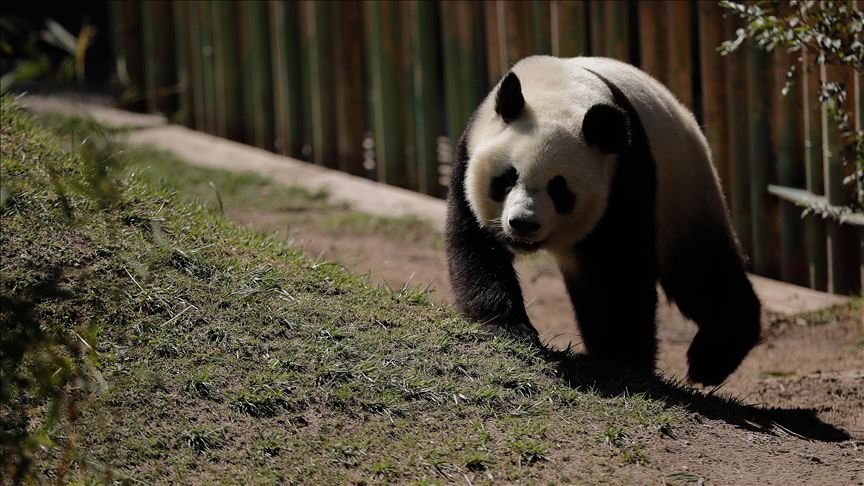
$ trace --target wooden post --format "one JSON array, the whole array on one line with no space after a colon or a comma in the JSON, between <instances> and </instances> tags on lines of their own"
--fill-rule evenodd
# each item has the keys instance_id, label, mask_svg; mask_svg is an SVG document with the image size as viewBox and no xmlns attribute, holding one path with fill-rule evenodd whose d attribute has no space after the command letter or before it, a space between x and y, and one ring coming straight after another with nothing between
<instances>
[{"instance_id":1,"label":"wooden post","mask_svg":"<svg viewBox=\"0 0 864 486\"><path fill-rule=\"evenodd\" d=\"M338 165L337 154L337 142L335 100L335 85L333 63L334 59L333 40L333 4L329 2L320 2L306 1L301 3L301 31L306 40L305 44L308 49L308 62L305 66L306 78L310 91L312 134L312 159L316 164L334 168Z\"/></svg>"},{"instance_id":2,"label":"wooden post","mask_svg":"<svg viewBox=\"0 0 864 486\"><path fill-rule=\"evenodd\" d=\"M443 50L445 87L445 98L447 113L447 132L454 149L470 116L488 90L485 65L482 48L483 42L482 29L476 29L482 20L482 6L478 3L467 1L440 2ZM493 79L490 83L497 83L498 79Z\"/></svg>"},{"instance_id":3,"label":"wooden post","mask_svg":"<svg viewBox=\"0 0 864 486\"><path fill-rule=\"evenodd\" d=\"M438 85L440 71L438 62L439 50L436 34L439 28L437 7L434 3L420 1L411 3L412 33L412 46L413 110L415 118L415 130L416 158L418 166L418 190L429 195L441 196L442 187L439 181L437 146L437 138L439 134L440 120L439 116L441 98Z\"/></svg>"},{"instance_id":4,"label":"wooden post","mask_svg":"<svg viewBox=\"0 0 864 486\"><path fill-rule=\"evenodd\" d=\"M369 27L368 31L369 75L371 93L370 102L372 112L376 159L376 168L379 181L403 187L407 185L406 166L404 162L404 137L399 110L400 95L397 74L399 70L398 62L400 58L398 42L400 30L398 4L386 2L370 2L365 4Z\"/></svg>"},{"instance_id":5,"label":"wooden post","mask_svg":"<svg viewBox=\"0 0 864 486\"><path fill-rule=\"evenodd\" d=\"M668 32L666 36L667 43L666 50L668 61L667 85L683 104L694 111L693 85L692 80L693 71L692 58L693 40L690 33L691 9L691 2L667 1L666 6L666 19Z\"/></svg>"},{"instance_id":6,"label":"wooden post","mask_svg":"<svg viewBox=\"0 0 864 486\"><path fill-rule=\"evenodd\" d=\"M611 0L607 0L601 3L606 13L605 14L606 46L605 51L608 56L626 62L631 61L629 35L629 11L627 3Z\"/></svg>"},{"instance_id":7,"label":"wooden post","mask_svg":"<svg viewBox=\"0 0 864 486\"><path fill-rule=\"evenodd\" d=\"M177 66L174 59L175 51L174 45L175 43L173 25L173 11L171 2L161 1L156 4L157 22L159 26L157 47L160 58L160 71L156 79L158 84L157 93L157 107L161 112L171 116L175 114L178 106L177 95Z\"/></svg>"},{"instance_id":8,"label":"wooden post","mask_svg":"<svg viewBox=\"0 0 864 486\"><path fill-rule=\"evenodd\" d=\"M125 69L124 15L122 3L114 2L110 2L106 4L106 10L108 18L108 24L111 52L114 64L115 74L118 79L122 84L127 75Z\"/></svg>"},{"instance_id":9,"label":"wooden post","mask_svg":"<svg viewBox=\"0 0 864 486\"><path fill-rule=\"evenodd\" d=\"M841 224L831 221L827 226L828 291L839 294L847 294L857 291L860 283L860 272L859 267L860 249L858 239L860 231L849 224ZM825 193L830 205L848 205L852 199L852 188L843 184L845 175L841 152L843 145L836 128L836 124L831 118L827 104L822 105L821 119L823 135L823 162L825 185ZM823 65L821 69L822 82L840 82L844 84L849 95L854 94L854 81L850 67L827 67ZM855 108L847 95L846 109Z\"/></svg>"},{"instance_id":10,"label":"wooden post","mask_svg":"<svg viewBox=\"0 0 864 486\"><path fill-rule=\"evenodd\" d=\"M777 179L780 185L788 187L803 187L805 183L803 152L803 128L801 90L793 89L783 97L782 91L790 64L794 62L793 57L783 50L777 50L772 55L773 78L772 97L773 118L772 129L775 142L777 161ZM787 201L779 201L780 233L780 275L783 281L803 285L808 283L807 261L803 226L801 215L802 209Z\"/></svg>"},{"instance_id":11,"label":"wooden post","mask_svg":"<svg viewBox=\"0 0 864 486\"><path fill-rule=\"evenodd\" d=\"M551 2L550 16L551 32L551 47L553 55L561 57L572 57L588 54L588 33L585 2L557 0Z\"/></svg>"},{"instance_id":12,"label":"wooden post","mask_svg":"<svg viewBox=\"0 0 864 486\"><path fill-rule=\"evenodd\" d=\"M125 81L124 92L121 96L120 103L122 107L135 111L142 111L146 109L145 94L145 79L142 40L141 6L139 1L129 1L121 3L122 23L121 34L123 38L123 50L122 64L125 69Z\"/></svg>"},{"instance_id":13,"label":"wooden post","mask_svg":"<svg viewBox=\"0 0 864 486\"><path fill-rule=\"evenodd\" d=\"M610 33L606 31L606 20L607 12L603 0L591 0L587 5L589 16L590 42L591 52L591 56L609 56L610 54L607 49L607 45L606 38Z\"/></svg>"},{"instance_id":14,"label":"wooden post","mask_svg":"<svg viewBox=\"0 0 864 486\"><path fill-rule=\"evenodd\" d=\"M726 105L732 101L727 95L727 87L725 82L728 59L724 59L716 49L724 39L722 16L720 8L712 2L700 2L698 6L698 16L700 39L701 82L704 116L704 131L712 151L712 158L722 184L726 201L731 201L730 188L730 168L728 138L729 121Z\"/></svg>"},{"instance_id":15,"label":"wooden post","mask_svg":"<svg viewBox=\"0 0 864 486\"><path fill-rule=\"evenodd\" d=\"M244 98L244 120L246 128L245 140L255 145L269 150L273 148L275 136L273 128L273 111L270 60L269 25L267 18L267 4L256 2L244 2L238 4L240 23L240 51Z\"/></svg>"},{"instance_id":16,"label":"wooden post","mask_svg":"<svg viewBox=\"0 0 864 486\"><path fill-rule=\"evenodd\" d=\"M726 90L730 102L726 103L729 141L728 141L730 165L730 205L733 224L743 252L751 258L750 265L751 269L753 256L750 193L750 184L748 138L746 105L743 101L747 99L746 76L746 67L743 54L740 50L726 57ZM738 24L733 18L727 17L725 24L726 38L733 38Z\"/></svg>"},{"instance_id":17,"label":"wooden post","mask_svg":"<svg viewBox=\"0 0 864 486\"><path fill-rule=\"evenodd\" d=\"M140 3L141 10L142 42L142 46L144 65L144 95L148 112L158 112L156 92L158 83L157 79L159 68L157 64L158 60L156 31L158 28L154 19L155 15L153 11L158 1Z\"/></svg>"},{"instance_id":18,"label":"wooden post","mask_svg":"<svg viewBox=\"0 0 864 486\"><path fill-rule=\"evenodd\" d=\"M629 11L627 3L610 0L593 0L589 5L590 14L591 44L591 55L598 56L612 57L626 62L630 62L629 27Z\"/></svg>"},{"instance_id":19,"label":"wooden post","mask_svg":"<svg viewBox=\"0 0 864 486\"><path fill-rule=\"evenodd\" d=\"M180 2L174 2L171 4L174 11L173 19L174 23L175 54L177 75L178 109L174 118L176 122L187 127L192 125L192 117L193 101L191 77L189 43L189 4ZM109 2L109 7L119 10L117 2Z\"/></svg>"},{"instance_id":20,"label":"wooden post","mask_svg":"<svg viewBox=\"0 0 864 486\"><path fill-rule=\"evenodd\" d=\"M278 152L284 155L300 157L302 153L302 105L300 95L300 65L298 7L297 3L287 3L280 1L269 1L269 8L273 81L275 136L275 147Z\"/></svg>"},{"instance_id":21,"label":"wooden post","mask_svg":"<svg viewBox=\"0 0 864 486\"><path fill-rule=\"evenodd\" d=\"M205 131L207 127L205 110L206 98L204 86L204 81L201 36L201 24L203 20L201 16L200 7L199 3L189 3L187 6L189 14L189 60L192 73L192 81L194 101L193 106L193 125L196 130Z\"/></svg>"},{"instance_id":22,"label":"wooden post","mask_svg":"<svg viewBox=\"0 0 864 486\"><path fill-rule=\"evenodd\" d=\"M509 67L507 60L506 39L506 25L505 2L499 0L483 2L483 18L485 26L485 48L487 60L487 78L490 83L494 83L502 77ZM446 8L441 6L441 17ZM442 21L442 34L444 29L444 21ZM444 69L445 74L447 70L446 63Z\"/></svg>"},{"instance_id":23,"label":"wooden post","mask_svg":"<svg viewBox=\"0 0 864 486\"><path fill-rule=\"evenodd\" d=\"M362 43L357 41L363 37L362 20L362 5L354 2L339 3L334 12L335 60L335 105L337 140L337 157L339 169L355 175L365 175L363 164L363 149L362 145L366 124L366 108L365 104L366 88L364 82L362 55Z\"/></svg>"},{"instance_id":24,"label":"wooden post","mask_svg":"<svg viewBox=\"0 0 864 486\"><path fill-rule=\"evenodd\" d=\"M199 8L200 58L203 84L202 89L204 97L204 128L208 133L217 134L216 123L217 102L216 88L213 50L214 52L213 33L213 4L209 2L199 2L195 5Z\"/></svg>"},{"instance_id":25,"label":"wooden post","mask_svg":"<svg viewBox=\"0 0 864 486\"><path fill-rule=\"evenodd\" d=\"M767 191L767 187L770 182L771 164L774 152L771 143L769 118L771 107L769 100L771 95L770 91L772 84L768 56L755 46L749 45L745 48L745 56L747 63L747 117L750 176L750 196L752 219L753 269L756 274L776 278L779 274L777 255L774 250L779 246L774 244L772 232L776 202Z\"/></svg>"},{"instance_id":26,"label":"wooden post","mask_svg":"<svg viewBox=\"0 0 864 486\"><path fill-rule=\"evenodd\" d=\"M241 96L240 75L238 68L241 64L238 53L237 4L230 2L217 2L212 5L213 54L215 105L215 131L217 135L240 141L243 133L241 116L243 105L243 100Z\"/></svg>"},{"instance_id":27,"label":"wooden post","mask_svg":"<svg viewBox=\"0 0 864 486\"><path fill-rule=\"evenodd\" d=\"M523 1L509 1L503 3L505 43L502 47L506 53L505 73L517 61L532 54L532 7L531 3Z\"/></svg>"},{"instance_id":28,"label":"wooden post","mask_svg":"<svg viewBox=\"0 0 864 486\"><path fill-rule=\"evenodd\" d=\"M398 62L397 83L399 87L399 111L400 123L403 128L404 145L402 162L405 166L406 188L417 191L420 177L416 153L417 148L416 137L416 118L413 110L414 102L414 81L412 67L417 60L413 56L411 39L412 35L413 23L410 8L412 2L403 2L398 12L399 18L399 38L406 40L398 44L399 57ZM484 71L483 65L477 67Z\"/></svg>"},{"instance_id":29,"label":"wooden post","mask_svg":"<svg viewBox=\"0 0 864 486\"><path fill-rule=\"evenodd\" d=\"M531 10L532 54L551 54L551 31L550 8L550 2L546 1L535 1L531 3Z\"/></svg>"},{"instance_id":30,"label":"wooden post","mask_svg":"<svg viewBox=\"0 0 864 486\"><path fill-rule=\"evenodd\" d=\"M864 94L860 72L856 71L852 73L853 79L853 87L854 103L853 107L854 127L856 133L861 133L862 127L862 118L864 118ZM857 290L859 294L864 294L864 226L858 232L858 240L859 278ZM864 181L859 177L855 188L858 192L859 202L864 196ZM857 171L857 166L852 169Z\"/></svg>"},{"instance_id":31,"label":"wooden post","mask_svg":"<svg viewBox=\"0 0 864 486\"><path fill-rule=\"evenodd\" d=\"M639 1L638 6L638 16L640 47L640 56L642 68L665 85L668 85L669 62L667 49L669 32L665 10L665 1Z\"/></svg>"},{"instance_id":32,"label":"wooden post","mask_svg":"<svg viewBox=\"0 0 864 486\"><path fill-rule=\"evenodd\" d=\"M459 17L458 5L454 2L439 2L442 30L441 35L442 43L445 89L444 93L446 110L447 132L453 153L466 121L463 117L463 99L466 98L462 90L461 58L460 54ZM508 68L505 42L495 39L494 43L500 54L496 67L504 73ZM495 11L496 19L505 19L503 11L504 2L495 2ZM507 34L502 21L495 24L499 37Z\"/></svg>"},{"instance_id":33,"label":"wooden post","mask_svg":"<svg viewBox=\"0 0 864 486\"><path fill-rule=\"evenodd\" d=\"M821 109L818 100L818 91L820 80L820 70L805 51L802 55L802 72L800 77L802 98L804 130L805 135L804 152L806 189L815 195L824 195L824 181L822 163ZM825 222L820 216L810 215L805 219L806 231L806 242L808 254L808 275L810 287L822 291L827 290L827 262L826 231Z\"/></svg>"}]
</instances>

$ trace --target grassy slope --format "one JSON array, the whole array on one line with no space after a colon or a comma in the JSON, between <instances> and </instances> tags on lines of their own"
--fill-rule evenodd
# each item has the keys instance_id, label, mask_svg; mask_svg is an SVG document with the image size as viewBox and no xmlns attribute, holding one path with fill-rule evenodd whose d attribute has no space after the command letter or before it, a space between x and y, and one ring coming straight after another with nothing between
<instances>
[{"instance_id":1,"label":"grassy slope","mask_svg":"<svg viewBox=\"0 0 864 486\"><path fill-rule=\"evenodd\" d=\"M641 395L607 396L567 384L555 366L518 342L485 334L447 309L432 305L421 292L380 290L332 265L315 263L283 243L232 225L207 206L182 200L169 186L127 169L121 201L105 211L81 195L68 198L76 221L68 223L48 171L59 171L69 187L82 179L82 161L4 101L2 108L2 182L9 197L2 209L2 292L21 292L58 267L74 297L45 300L36 307L40 317L62 331L96 326L99 368L108 386L83 398L79 420L69 429L57 429L56 442L75 441L78 452L75 465L89 475L96 474L93 463L108 467L118 475L150 482L196 482L225 479L235 482L397 482L524 481L597 480L600 474L641 479L646 472L638 437L668 434L684 413ZM285 197L294 204L325 205L323 196L295 191ZM36 471L51 477L55 461L50 454L41 458ZM224 181L219 185L224 198L238 194ZM235 187L256 187L255 178Z\"/></svg>"}]
</instances>

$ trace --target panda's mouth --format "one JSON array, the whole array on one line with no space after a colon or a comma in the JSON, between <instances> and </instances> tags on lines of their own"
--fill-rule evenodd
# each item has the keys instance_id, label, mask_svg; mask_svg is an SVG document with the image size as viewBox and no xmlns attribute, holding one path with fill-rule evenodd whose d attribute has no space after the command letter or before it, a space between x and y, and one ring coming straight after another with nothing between
<instances>
[{"instance_id":1,"label":"panda's mouth","mask_svg":"<svg viewBox=\"0 0 864 486\"><path fill-rule=\"evenodd\" d=\"M537 251L542 247L546 240L536 241L531 241L513 238L508 236L504 236L505 242L511 249L517 251L527 253Z\"/></svg>"}]
</instances>

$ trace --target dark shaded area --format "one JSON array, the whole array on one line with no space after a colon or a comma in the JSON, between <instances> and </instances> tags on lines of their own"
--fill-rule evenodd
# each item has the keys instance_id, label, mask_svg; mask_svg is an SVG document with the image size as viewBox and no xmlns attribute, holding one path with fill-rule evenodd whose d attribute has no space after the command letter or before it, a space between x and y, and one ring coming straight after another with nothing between
<instances>
[{"instance_id":1,"label":"dark shaded area","mask_svg":"<svg viewBox=\"0 0 864 486\"><path fill-rule=\"evenodd\" d=\"M67 384L81 378L67 360L67 356L79 356L82 350L71 334L58 331L54 323L47 322L37 309L40 304L71 299L74 295L61 268L53 267L45 270L38 281L26 283L3 276L0 286L0 323L4 324L0 337L0 402L3 412L0 416L0 471L10 474L12 484L18 484L27 479L34 465L34 453L39 443L32 431L32 408L37 404L45 404L50 411L44 420L51 424L55 423L65 415L68 420L74 420L74 396L67 391Z\"/></svg>"},{"instance_id":2,"label":"dark shaded area","mask_svg":"<svg viewBox=\"0 0 864 486\"><path fill-rule=\"evenodd\" d=\"M617 162L606 208L601 219L584 239L574 245L574 255L581 265L578 272L562 270L566 287L576 312L578 325L586 348L591 355L603 357L617 363L626 363L634 369L653 370L656 359L656 312L657 304L656 223L655 214L657 185L656 166L644 127L635 109L627 97L617 86L595 71L585 69L601 79L611 92L615 106L600 104L590 107L583 120L582 131L586 143L596 146L605 153L618 153ZM621 305L621 295L629 296L628 305Z\"/></svg>"},{"instance_id":3,"label":"dark shaded area","mask_svg":"<svg viewBox=\"0 0 864 486\"><path fill-rule=\"evenodd\" d=\"M43 2L5 2L0 10L4 25L3 34L3 41L15 47L35 37L38 39L38 34L45 26L45 21L50 18L57 22L73 35L78 35L84 25L89 24L97 29L96 35L87 51L85 66L86 74L86 84L77 87L95 90L107 87L113 76L113 55L111 43L111 28L109 24L107 5L104 1L85 0L76 2L56 2L48 4ZM67 54L42 40L37 40L39 48L48 52L55 64ZM3 52L0 74L4 74L12 68L13 62L19 59L19 52ZM39 87L35 84L27 89Z\"/></svg>"},{"instance_id":4,"label":"dark shaded area","mask_svg":"<svg viewBox=\"0 0 864 486\"><path fill-rule=\"evenodd\" d=\"M764 408L752 405L747 405L732 397L725 397L713 394L720 386L705 394L687 386L681 381L674 381L652 374L641 374L618 367L608 361L593 359L583 354L567 354L544 350L545 358L557 363L562 378L575 388L589 388L606 397L620 396L625 393L641 393L654 400L659 400L670 406L680 406L709 419L721 420L733 426L755 432L775 435L776 427L805 439L826 442L842 442L852 438L847 432L818 418L814 409Z\"/></svg>"}]
</instances>

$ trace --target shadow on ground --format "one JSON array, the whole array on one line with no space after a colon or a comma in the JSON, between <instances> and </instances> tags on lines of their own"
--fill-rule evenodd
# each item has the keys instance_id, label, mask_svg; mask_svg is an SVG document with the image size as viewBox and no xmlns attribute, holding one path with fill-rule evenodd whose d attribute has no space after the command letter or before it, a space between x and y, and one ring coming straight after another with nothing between
<instances>
[{"instance_id":1,"label":"shadow on ground","mask_svg":"<svg viewBox=\"0 0 864 486\"><path fill-rule=\"evenodd\" d=\"M754 405L746 405L734 398L715 395L719 387L705 394L681 381L674 381L655 375L636 374L630 371L610 368L608 361L601 363L583 354L567 354L545 351L546 359L557 363L562 376L573 387L590 389L604 396L611 397L620 396L625 393L641 393L649 398L661 401L671 406L679 406L710 419L722 420L734 426L751 431L775 435L777 429L804 439L826 442L841 442L853 438L846 431L819 419L816 410L803 408L786 409L782 408L765 408Z\"/></svg>"}]
</instances>

